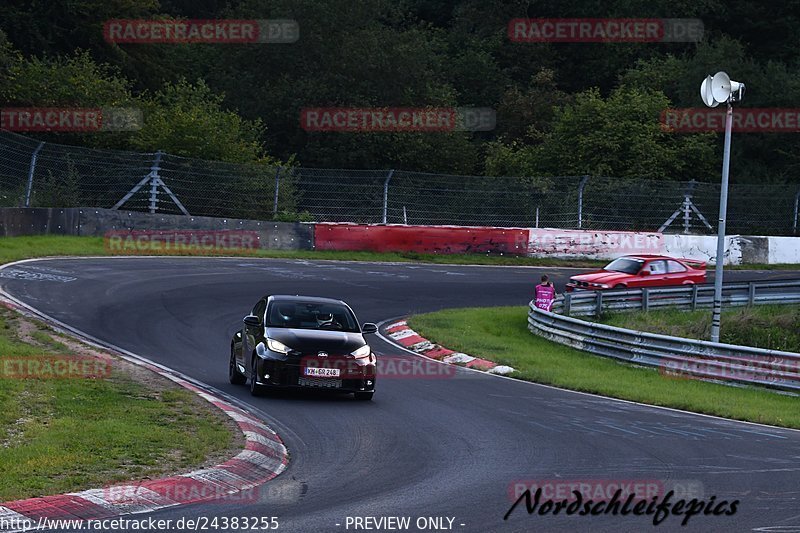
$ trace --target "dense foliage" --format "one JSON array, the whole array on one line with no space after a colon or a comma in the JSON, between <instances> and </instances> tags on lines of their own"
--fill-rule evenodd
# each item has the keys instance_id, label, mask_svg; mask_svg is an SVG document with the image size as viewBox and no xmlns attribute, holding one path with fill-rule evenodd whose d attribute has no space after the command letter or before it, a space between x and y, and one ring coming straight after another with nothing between
<instances>
[{"instance_id":1,"label":"dense foliage","mask_svg":"<svg viewBox=\"0 0 800 533\"><path fill-rule=\"evenodd\" d=\"M749 85L744 107L793 107L800 96L800 1L773 2L705 0L522 1L518 0L95 0L48 2L6 0L0 8L0 106L133 106L145 110L144 128L135 132L95 134L38 134L45 140L101 147L154 151L235 162L295 161L310 167L385 168L480 175L597 175L708 181L718 181L722 134L665 133L658 124L662 110L672 107L701 107L698 86L704 75L724 69ZM700 18L705 26L703 41L695 43L519 43L510 41L506 30L510 19L542 17ZM305 131L298 120L304 107L490 107L498 113L493 131L434 133L338 133ZM159 18L295 19L300 25L300 39L293 44L112 44L103 39L103 22L109 19L155 19ZM737 181L797 183L798 135L790 133L749 133L736 136L732 166Z\"/></svg>"}]
</instances>

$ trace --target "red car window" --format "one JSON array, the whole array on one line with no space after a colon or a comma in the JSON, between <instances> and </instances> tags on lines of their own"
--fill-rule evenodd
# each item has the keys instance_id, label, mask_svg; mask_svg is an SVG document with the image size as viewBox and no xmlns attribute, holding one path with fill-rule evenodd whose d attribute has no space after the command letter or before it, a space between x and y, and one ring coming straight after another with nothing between
<instances>
[{"instance_id":1,"label":"red car window","mask_svg":"<svg viewBox=\"0 0 800 533\"><path fill-rule=\"evenodd\" d=\"M648 266L649 270L650 270L651 274L655 275L660 274L666 274L667 272L666 262L662 260L655 261L651 261Z\"/></svg>"},{"instance_id":2,"label":"red car window","mask_svg":"<svg viewBox=\"0 0 800 533\"><path fill-rule=\"evenodd\" d=\"M687 268L680 263L676 261L671 260L667 262L668 264L668 269L669 273L682 273L687 271Z\"/></svg>"}]
</instances>

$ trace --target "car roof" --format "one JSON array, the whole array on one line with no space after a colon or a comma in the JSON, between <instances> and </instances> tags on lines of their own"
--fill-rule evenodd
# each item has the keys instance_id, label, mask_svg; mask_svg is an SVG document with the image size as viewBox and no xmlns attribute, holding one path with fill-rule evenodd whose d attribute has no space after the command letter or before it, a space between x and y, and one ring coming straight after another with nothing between
<instances>
[{"instance_id":1,"label":"car roof","mask_svg":"<svg viewBox=\"0 0 800 533\"><path fill-rule=\"evenodd\" d=\"M330 304L332 303L345 305L346 307L347 304L341 300L329 298L297 295L267 295L263 298L278 302L303 302L326 303Z\"/></svg>"},{"instance_id":2,"label":"car roof","mask_svg":"<svg viewBox=\"0 0 800 533\"><path fill-rule=\"evenodd\" d=\"M658 259L676 259L668 256L653 254L636 254L634 255L627 255L622 257L637 259L649 260Z\"/></svg>"}]
</instances>

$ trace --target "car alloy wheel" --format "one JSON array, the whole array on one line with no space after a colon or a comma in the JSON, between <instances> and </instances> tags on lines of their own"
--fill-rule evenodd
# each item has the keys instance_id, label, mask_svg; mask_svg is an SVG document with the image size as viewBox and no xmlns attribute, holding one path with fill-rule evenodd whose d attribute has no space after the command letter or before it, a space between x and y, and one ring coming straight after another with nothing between
<instances>
[{"instance_id":1,"label":"car alloy wheel","mask_svg":"<svg viewBox=\"0 0 800 533\"><path fill-rule=\"evenodd\" d=\"M250 389L251 395L256 396L260 395L263 387L257 383L257 357L254 353L251 372L250 381Z\"/></svg>"},{"instance_id":2,"label":"car alloy wheel","mask_svg":"<svg viewBox=\"0 0 800 533\"><path fill-rule=\"evenodd\" d=\"M229 383L236 385L243 385L246 381L246 377L239 372L236 364L234 351L232 346L231 351L229 362Z\"/></svg>"}]
</instances>

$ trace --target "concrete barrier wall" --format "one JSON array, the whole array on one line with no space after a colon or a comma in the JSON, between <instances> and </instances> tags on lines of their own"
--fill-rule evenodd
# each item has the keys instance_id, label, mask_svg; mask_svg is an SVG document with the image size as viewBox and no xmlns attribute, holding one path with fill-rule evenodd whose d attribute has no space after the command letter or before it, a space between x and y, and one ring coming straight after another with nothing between
<instances>
[{"instance_id":1,"label":"concrete barrier wall","mask_svg":"<svg viewBox=\"0 0 800 533\"><path fill-rule=\"evenodd\" d=\"M716 235L678 235L653 232L624 232L558 229L554 228L519 228L432 226L374 225L336 223L305 224L157 214L89 208L0 208L0 235L7 236L47 234L102 236L110 231L159 230L194 230L203 231L240 230L257 232L261 248L433 253L471 253L525 255L535 257L611 259L628 254L661 254L705 261L713 265L716 254ZM726 238L725 264L800 264L800 237L781 237L732 235Z\"/></svg>"},{"instance_id":2,"label":"concrete barrier wall","mask_svg":"<svg viewBox=\"0 0 800 533\"><path fill-rule=\"evenodd\" d=\"M109 231L164 230L187 230L210 231L242 230L257 233L260 248L296 250L300 249L311 250L314 246L314 229L312 224L244 220L209 217L189 217L182 215L168 215L94 208L0 208L0 236L41 235L47 234L102 237Z\"/></svg>"},{"instance_id":3,"label":"concrete barrier wall","mask_svg":"<svg viewBox=\"0 0 800 533\"><path fill-rule=\"evenodd\" d=\"M528 255L533 257L580 258L609 260L623 255L634 254L662 254L714 263L716 252L717 240L716 236L673 235L654 232L619 232L580 230L545 229L530 229ZM739 264L743 261L740 236L726 237L725 264ZM760 261L751 262L766 263L768 258L759 256Z\"/></svg>"},{"instance_id":4,"label":"concrete barrier wall","mask_svg":"<svg viewBox=\"0 0 800 533\"><path fill-rule=\"evenodd\" d=\"M800 264L800 237L767 237L768 245L767 259L766 263L771 264Z\"/></svg>"},{"instance_id":5,"label":"concrete barrier wall","mask_svg":"<svg viewBox=\"0 0 800 533\"><path fill-rule=\"evenodd\" d=\"M315 224L315 245L318 250L369 251L384 252L410 252L430 254L481 253L525 255L528 242L528 229L512 228L440 226L367 225L335 223Z\"/></svg>"}]
</instances>

